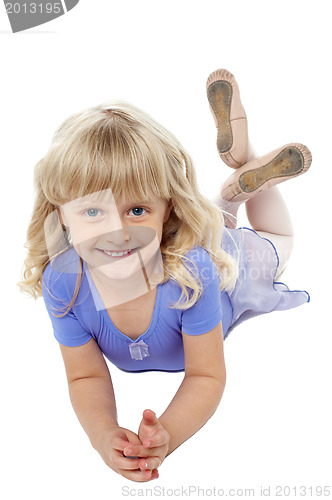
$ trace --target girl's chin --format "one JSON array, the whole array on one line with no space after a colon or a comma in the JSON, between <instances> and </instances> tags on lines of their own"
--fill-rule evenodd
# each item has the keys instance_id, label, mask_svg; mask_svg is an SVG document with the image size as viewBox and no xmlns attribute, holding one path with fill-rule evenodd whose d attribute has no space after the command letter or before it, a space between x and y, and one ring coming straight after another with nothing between
<instances>
[{"instance_id":1,"label":"girl's chin","mask_svg":"<svg viewBox=\"0 0 332 500\"><path fill-rule=\"evenodd\" d=\"M119 280L128 278L132 276L139 271L140 271L141 267L139 262L133 262L129 266L128 263L124 264L119 262L115 262L117 263L113 263L106 265L97 267L96 270L109 278Z\"/></svg>"}]
</instances>

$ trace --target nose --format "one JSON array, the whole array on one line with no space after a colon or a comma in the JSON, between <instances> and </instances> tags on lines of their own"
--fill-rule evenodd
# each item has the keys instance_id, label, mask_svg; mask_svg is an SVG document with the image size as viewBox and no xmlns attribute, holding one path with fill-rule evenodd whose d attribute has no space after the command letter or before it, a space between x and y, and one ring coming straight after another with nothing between
<instances>
[{"instance_id":1,"label":"nose","mask_svg":"<svg viewBox=\"0 0 332 500\"><path fill-rule=\"evenodd\" d=\"M107 243L111 246L112 246L111 250L124 250L127 248L130 237L124 227L120 229L108 232L105 236L105 239Z\"/></svg>"},{"instance_id":2,"label":"nose","mask_svg":"<svg viewBox=\"0 0 332 500\"><path fill-rule=\"evenodd\" d=\"M107 243L113 245L111 249L118 250L123 250L127 248L130 237L129 233L126 226L122 221L117 211L112 214L109 218L107 226L108 231L105 237Z\"/></svg>"}]
</instances>

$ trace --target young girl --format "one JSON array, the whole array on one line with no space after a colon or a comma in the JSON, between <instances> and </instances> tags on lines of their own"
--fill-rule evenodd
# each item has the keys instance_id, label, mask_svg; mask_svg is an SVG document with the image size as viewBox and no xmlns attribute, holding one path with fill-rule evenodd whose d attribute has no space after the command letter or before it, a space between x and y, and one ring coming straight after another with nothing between
<instances>
[{"instance_id":1,"label":"young girl","mask_svg":"<svg viewBox=\"0 0 332 500\"><path fill-rule=\"evenodd\" d=\"M72 405L93 446L110 468L127 478L136 481L148 481L158 477L158 469L165 457L202 427L218 407L225 385L225 367L222 343L233 325L252 315L294 307L309 300L306 292L292 292L284 285L275 281L286 265L291 248L293 235L289 215L275 184L303 173L309 168L311 157L307 147L297 144L287 145L261 158L255 158L248 146L246 117L234 77L224 69L211 74L207 83L208 98L218 129L218 150L223 161L236 170L224 185L214 204L199 193L191 159L174 136L148 116L131 105L120 103L101 105L70 117L57 130L50 148L35 170L36 200L27 236L29 249L21 288L35 297L43 296L64 359ZM145 410L137 434L118 425L112 381L104 356L121 369L134 372L153 370L173 371L184 370L184 378L174 398L159 418L150 410ZM252 229L235 229L237 209L244 201Z\"/></svg>"}]
</instances>

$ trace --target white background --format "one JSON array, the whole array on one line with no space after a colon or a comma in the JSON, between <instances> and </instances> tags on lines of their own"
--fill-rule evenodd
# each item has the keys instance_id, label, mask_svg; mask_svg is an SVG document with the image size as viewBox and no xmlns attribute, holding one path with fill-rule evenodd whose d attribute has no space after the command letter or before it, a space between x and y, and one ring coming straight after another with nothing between
<instances>
[{"instance_id":1,"label":"white background","mask_svg":"<svg viewBox=\"0 0 332 500\"><path fill-rule=\"evenodd\" d=\"M331 410L330 239L331 209L331 45L329 1L277 1L169 0L165 2L141 0L83 0L67 15L27 32L12 34L3 6L0 12L1 89L0 96L2 191L2 255L1 431L2 479L0 488L8 489L2 499L107 498L148 494L150 488L165 487L164 496L176 496L176 488L194 486L207 489L253 488L258 499L262 487L271 487L270 498L276 497L276 485L294 487L331 485ZM303 142L313 151L313 165L307 174L280 187L292 212L297 237L293 258L283 278L290 287L309 290L312 302L294 310L261 316L239 326L224 343L228 378L225 394L217 411L204 428L172 454L160 468L160 480L142 485L125 480L106 467L87 439L70 405L62 360L41 298L36 302L21 295L14 283L19 279L25 253L23 246L33 200L33 167L46 151L55 128L71 113L112 98L121 98L142 107L176 135L194 158L202 191L211 197L232 171L221 162L215 148L216 132L205 94L205 81L210 72L224 66L236 75L249 121L250 139L260 155L289 142ZM136 431L144 407L162 413L182 380L182 374L125 374L111 366L117 398L120 424Z\"/></svg>"}]
</instances>

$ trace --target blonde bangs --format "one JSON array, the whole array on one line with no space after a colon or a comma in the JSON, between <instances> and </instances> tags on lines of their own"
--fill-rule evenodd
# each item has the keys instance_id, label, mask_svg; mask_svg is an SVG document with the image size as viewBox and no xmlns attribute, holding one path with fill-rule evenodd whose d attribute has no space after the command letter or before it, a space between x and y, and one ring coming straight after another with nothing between
<instances>
[{"instance_id":1,"label":"blonde bangs","mask_svg":"<svg viewBox=\"0 0 332 500\"><path fill-rule=\"evenodd\" d=\"M37 165L36 176L39 180L41 188L50 202L55 206L60 206L70 200L110 188L115 199L150 200L152 195L169 200L171 196L168 178L170 169L169 160L163 141L139 122L123 115L117 114L117 110L94 108L94 116L87 114L69 118L57 131L50 149L48 153L40 163L40 176ZM76 125L74 130L71 121L75 121Z\"/></svg>"}]
</instances>

